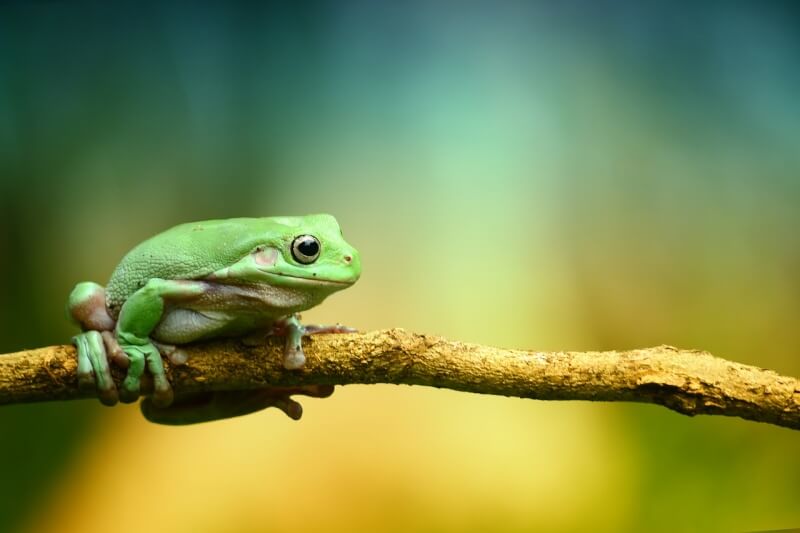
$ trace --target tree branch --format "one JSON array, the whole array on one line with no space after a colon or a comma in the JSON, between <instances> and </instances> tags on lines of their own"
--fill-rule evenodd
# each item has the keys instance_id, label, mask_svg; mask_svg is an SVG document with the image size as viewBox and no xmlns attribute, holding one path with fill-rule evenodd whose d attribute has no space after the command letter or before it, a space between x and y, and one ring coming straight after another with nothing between
<instances>
[{"instance_id":1,"label":"tree branch","mask_svg":"<svg viewBox=\"0 0 800 533\"><path fill-rule=\"evenodd\" d=\"M282 369L282 339L271 339L265 346L249 347L234 339L184 347L190 358L184 366L167 365L169 378L176 392L247 389L312 384L364 384L385 383L434 386L469 392L548 400L627 401L659 404L685 415L708 414L734 416L800 430L800 379L714 357L709 353L663 346L619 352L538 352L502 349L453 341L437 337L393 329L360 334L321 335L305 339L306 367L299 372ZM71 346L53 346L0 355L0 404L77 399L93 396L77 389L75 349ZM123 377L124 370L114 369L115 380ZM152 390L150 381L143 381L143 391Z\"/></svg>"}]
</instances>

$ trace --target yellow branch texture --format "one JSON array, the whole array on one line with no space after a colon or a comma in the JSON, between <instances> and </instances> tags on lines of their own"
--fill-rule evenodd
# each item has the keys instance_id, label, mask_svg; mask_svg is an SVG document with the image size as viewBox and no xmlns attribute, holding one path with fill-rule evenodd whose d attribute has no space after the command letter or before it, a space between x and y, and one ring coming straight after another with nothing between
<instances>
[{"instance_id":1,"label":"yellow branch texture","mask_svg":"<svg viewBox=\"0 0 800 533\"><path fill-rule=\"evenodd\" d=\"M249 347L234 339L185 347L190 357L185 365L168 367L168 375L176 392L246 389L313 384L367 384L384 383L433 386L469 392L546 400L628 401L659 404L686 415L708 414L734 416L800 430L800 380L771 371L725 360L704 352L663 346L626 351L590 352L541 352L505 349L459 342L398 329L357 334L318 335L304 340L307 362L305 369L293 372L282 369L282 339L273 339L264 346ZM75 349L66 344L0 355L0 404L87 398L77 387ZM115 368L115 379L122 378L122 371ZM150 382L143 382L144 390L149 390Z\"/></svg>"}]
</instances>

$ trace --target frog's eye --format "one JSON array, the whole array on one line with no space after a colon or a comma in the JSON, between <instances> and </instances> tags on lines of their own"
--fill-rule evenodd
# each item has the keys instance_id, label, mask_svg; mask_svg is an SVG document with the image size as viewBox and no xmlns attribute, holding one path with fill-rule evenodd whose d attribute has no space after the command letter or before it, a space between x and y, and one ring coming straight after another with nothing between
<instances>
[{"instance_id":1,"label":"frog's eye","mask_svg":"<svg viewBox=\"0 0 800 533\"><path fill-rule=\"evenodd\" d=\"M302 264L311 264L319 257L320 251L320 243L316 237L309 235L302 235L295 238L291 246L292 255L295 260Z\"/></svg>"}]
</instances>

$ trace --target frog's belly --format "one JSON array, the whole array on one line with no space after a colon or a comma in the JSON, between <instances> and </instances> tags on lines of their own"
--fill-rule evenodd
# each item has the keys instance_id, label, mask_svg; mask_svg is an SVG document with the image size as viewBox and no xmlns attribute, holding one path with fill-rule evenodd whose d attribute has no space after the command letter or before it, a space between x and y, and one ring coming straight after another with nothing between
<instances>
[{"instance_id":1,"label":"frog's belly","mask_svg":"<svg viewBox=\"0 0 800 533\"><path fill-rule=\"evenodd\" d=\"M319 301L306 292L268 286L262 287L235 286L207 283L208 288L200 297L167 303L162 319L150 335L157 341L170 344L183 344L195 341L221 337L241 336L251 332L270 328L276 320L316 305Z\"/></svg>"},{"instance_id":2,"label":"frog's belly","mask_svg":"<svg viewBox=\"0 0 800 533\"><path fill-rule=\"evenodd\" d=\"M257 330L270 328L278 317L271 316L245 315L223 311L199 311L190 309L176 308L165 313L158 325L151 334L152 338L160 342L171 344L183 344L199 340L223 337L240 336Z\"/></svg>"}]
</instances>

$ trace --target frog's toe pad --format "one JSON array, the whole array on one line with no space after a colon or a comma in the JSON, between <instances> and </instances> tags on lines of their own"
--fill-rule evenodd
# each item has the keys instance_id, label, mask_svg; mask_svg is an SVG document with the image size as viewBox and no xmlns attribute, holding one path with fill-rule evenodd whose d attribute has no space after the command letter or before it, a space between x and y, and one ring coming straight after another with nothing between
<instances>
[{"instance_id":1,"label":"frog's toe pad","mask_svg":"<svg viewBox=\"0 0 800 533\"><path fill-rule=\"evenodd\" d=\"M119 400L119 395L116 387L112 385L112 387L104 389L98 389L97 394L100 401L103 405L109 406L113 406L117 404Z\"/></svg>"},{"instance_id":2,"label":"frog's toe pad","mask_svg":"<svg viewBox=\"0 0 800 533\"><path fill-rule=\"evenodd\" d=\"M181 349L174 349L167 357L171 364L175 366L181 366L186 364L188 360L188 353Z\"/></svg>"},{"instance_id":3,"label":"frog's toe pad","mask_svg":"<svg viewBox=\"0 0 800 533\"><path fill-rule=\"evenodd\" d=\"M167 407L173 403L174 399L174 393L172 388L166 378L163 378L155 381L154 390L151 396L151 400L154 406L160 408Z\"/></svg>"},{"instance_id":4,"label":"frog's toe pad","mask_svg":"<svg viewBox=\"0 0 800 533\"><path fill-rule=\"evenodd\" d=\"M137 378L133 378L129 376L125 378L119 390L119 398L122 403L134 403L140 396L140 380Z\"/></svg>"},{"instance_id":5,"label":"frog's toe pad","mask_svg":"<svg viewBox=\"0 0 800 533\"><path fill-rule=\"evenodd\" d=\"M304 353L300 344L299 343L295 346L289 347L284 351L283 367L288 370L296 370L301 369L305 366L306 358Z\"/></svg>"},{"instance_id":6,"label":"frog's toe pad","mask_svg":"<svg viewBox=\"0 0 800 533\"><path fill-rule=\"evenodd\" d=\"M303 412L302 405L287 396L285 397L275 399L266 407L276 407L282 411L290 418L294 420L299 420L302 416Z\"/></svg>"}]
</instances>

